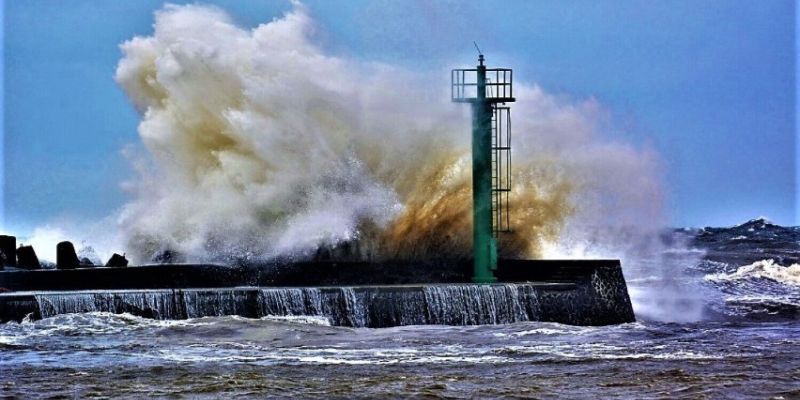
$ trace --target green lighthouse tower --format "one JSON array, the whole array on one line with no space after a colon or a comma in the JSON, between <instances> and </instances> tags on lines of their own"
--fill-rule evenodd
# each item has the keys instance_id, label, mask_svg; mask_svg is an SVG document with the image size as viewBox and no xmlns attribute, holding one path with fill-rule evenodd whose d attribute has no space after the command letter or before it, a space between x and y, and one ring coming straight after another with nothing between
<instances>
[{"instance_id":1,"label":"green lighthouse tower","mask_svg":"<svg viewBox=\"0 0 800 400\"><path fill-rule=\"evenodd\" d=\"M501 68L487 68L484 64L484 55L479 53L478 64L475 69L453 69L451 75L451 98L453 102L470 103L472 108L472 179L473 201L473 242L474 268L473 281L477 283L489 283L497 281L494 274L497 264L497 241L499 233L509 230L508 202L510 191L510 108L503 105L514 101L512 86L513 73L511 69Z\"/></svg>"}]
</instances>

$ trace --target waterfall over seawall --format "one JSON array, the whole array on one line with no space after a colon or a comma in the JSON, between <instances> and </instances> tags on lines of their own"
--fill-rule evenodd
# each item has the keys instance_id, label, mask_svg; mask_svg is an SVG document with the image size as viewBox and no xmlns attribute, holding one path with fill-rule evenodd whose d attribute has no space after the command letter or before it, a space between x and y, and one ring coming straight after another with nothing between
<instances>
[{"instance_id":1,"label":"waterfall over seawall","mask_svg":"<svg viewBox=\"0 0 800 400\"><path fill-rule=\"evenodd\" d=\"M623 306L620 314L599 296L571 283L542 284L524 283L483 285L455 284L301 288L173 289L165 290L134 290L95 292L39 292L28 295L34 317L45 318L60 314L92 312L128 313L155 319L183 319L210 316L237 315L250 318L259 318L269 316L310 316L326 318L332 325L355 327L384 327L405 325L439 324L456 325L499 324L526 321L551 321L585 325L596 325L633 321L633 314L627 315Z\"/></svg>"},{"instance_id":2,"label":"waterfall over seawall","mask_svg":"<svg viewBox=\"0 0 800 400\"><path fill-rule=\"evenodd\" d=\"M524 321L547 321L578 325L606 325L635 321L625 282L618 260L589 261L567 260L548 261L506 260L497 270L498 278L505 283L485 284L466 283L459 264L436 266L409 264L374 265L365 263L293 264L284 269L265 270L228 268L210 265L178 265L18 272L12 271L0 273L0 286L9 290L0 294L0 321L21 320L26 317L43 318L66 313L96 312L127 313L154 319L183 319L210 316L236 315L251 318L271 316L312 316L326 319L333 325L356 327L381 327L428 324L466 325L510 323ZM440 282L452 279L463 281Z\"/></svg>"},{"instance_id":3,"label":"waterfall over seawall","mask_svg":"<svg viewBox=\"0 0 800 400\"><path fill-rule=\"evenodd\" d=\"M269 316L314 316L326 318L333 325L357 327L377 327L426 324L464 325L509 323L522 321L539 320L541 311L536 291L532 285L520 284L499 284L495 285L445 285L378 287L294 288L249 288L194 290L117 291L98 293L40 293L34 295L40 317L45 318L60 314L90 312L129 313L154 319L182 319L209 316L236 315L253 318Z\"/></svg>"}]
</instances>

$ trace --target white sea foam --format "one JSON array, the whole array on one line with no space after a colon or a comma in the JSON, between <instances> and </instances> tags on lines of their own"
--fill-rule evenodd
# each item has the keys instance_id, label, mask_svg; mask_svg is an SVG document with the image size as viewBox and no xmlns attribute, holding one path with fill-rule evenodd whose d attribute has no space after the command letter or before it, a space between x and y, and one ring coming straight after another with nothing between
<instances>
[{"instance_id":1,"label":"white sea foam","mask_svg":"<svg viewBox=\"0 0 800 400\"><path fill-rule=\"evenodd\" d=\"M331 322L327 317L321 316L312 316L294 315L280 316L274 315L276 316L265 316L259 319L266 321L277 322L285 322L303 324L325 326L331 326Z\"/></svg>"},{"instance_id":2,"label":"white sea foam","mask_svg":"<svg viewBox=\"0 0 800 400\"><path fill-rule=\"evenodd\" d=\"M793 264L789 266L785 266L775 263L773 259L766 259L747 265L739 267L736 271L729 273L720 272L722 273L709 274L704 277L707 281L721 282L726 281L730 282L749 279L767 279L788 285L800 286L800 264Z\"/></svg>"},{"instance_id":3,"label":"white sea foam","mask_svg":"<svg viewBox=\"0 0 800 400\"><path fill-rule=\"evenodd\" d=\"M181 362L236 362L261 364L288 363L324 365L381 365L404 364L454 364L459 363L478 364L519 362L514 359L493 354L487 350L466 349L459 346L445 346L429 348L423 350L403 348L359 349L331 347L308 347L278 348L271 346L249 345L227 343L217 344L198 344L176 349L163 350L149 357Z\"/></svg>"},{"instance_id":4,"label":"white sea foam","mask_svg":"<svg viewBox=\"0 0 800 400\"><path fill-rule=\"evenodd\" d=\"M785 295L778 295L762 294L760 295L731 295L724 298L726 302L735 303L747 303L755 305L764 304L782 305L787 306L800 307L800 300L797 296Z\"/></svg>"},{"instance_id":5,"label":"white sea foam","mask_svg":"<svg viewBox=\"0 0 800 400\"><path fill-rule=\"evenodd\" d=\"M714 360L733 356L740 357L745 355L741 354L732 355L711 354L681 349L674 349L663 346L653 346L649 348L656 351L634 351L631 347L614 345L603 343L584 343L579 346L572 344L557 344L516 346L506 346L501 350L521 354L543 356L555 356L560 359L589 359L612 360L632 360L645 359L668 360Z\"/></svg>"}]
</instances>

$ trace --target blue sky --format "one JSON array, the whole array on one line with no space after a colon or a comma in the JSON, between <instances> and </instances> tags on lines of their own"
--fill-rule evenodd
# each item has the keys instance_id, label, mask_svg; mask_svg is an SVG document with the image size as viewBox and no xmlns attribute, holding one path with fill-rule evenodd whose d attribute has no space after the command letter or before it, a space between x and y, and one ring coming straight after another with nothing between
<instances>
[{"instance_id":1,"label":"blue sky","mask_svg":"<svg viewBox=\"0 0 800 400\"><path fill-rule=\"evenodd\" d=\"M592 96L611 111L619 138L656 148L665 162L669 215L674 226L730 225L762 214L781 224L798 224L797 207L795 103L795 7L793 1L573 1L569 2L491 1L319 1L305 1L320 26L319 39L332 54L426 69L446 68L455 60L473 60L472 40L477 40L495 64L515 68L515 78L540 84L546 91L578 99ZM6 226L16 231L61 220L105 217L126 202L118 183L133 174L119 150L137 141L138 116L113 79L121 41L152 32L152 13L164 4L160 1L38 1L4 1L3 76L3 212ZM291 7L288 1L205 1L225 8L241 25L250 26L273 19Z\"/></svg>"}]
</instances>

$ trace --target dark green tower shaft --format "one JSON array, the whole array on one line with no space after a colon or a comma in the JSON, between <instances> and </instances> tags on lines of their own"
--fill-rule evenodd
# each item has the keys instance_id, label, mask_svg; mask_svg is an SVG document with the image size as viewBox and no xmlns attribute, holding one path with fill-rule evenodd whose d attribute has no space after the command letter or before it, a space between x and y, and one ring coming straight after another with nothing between
<instances>
[{"instance_id":1,"label":"dark green tower shaft","mask_svg":"<svg viewBox=\"0 0 800 400\"><path fill-rule=\"evenodd\" d=\"M497 243L494 234L508 231L509 223L507 211L510 188L510 116L508 106L497 106L514 101L512 84L513 70L506 68L486 68L483 55L479 54L479 65L474 69L453 69L451 73L451 101L461 103L470 103L472 108L472 174L473 204L473 246L474 268L473 282L486 283L497 282L494 273L497 266Z\"/></svg>"},{"instance_id":2,"label":"dark green tower shaft","mask_svg":"<svg viewBox=\"0 0 800 400\"><path fill-rule=\"evenodd\" d=\"M473 281L477 283L490 283L496 281L493 272L496 268L497 261L496 244L492 234L492 206L491 202L492 190L492 103L486 100L486 70L483 55L480 55L477 70L477 95L475 100L472 104L472 162L473 214L474 272Z\"/></svg>"}]
</instances>

